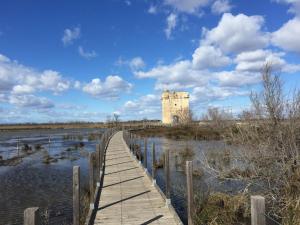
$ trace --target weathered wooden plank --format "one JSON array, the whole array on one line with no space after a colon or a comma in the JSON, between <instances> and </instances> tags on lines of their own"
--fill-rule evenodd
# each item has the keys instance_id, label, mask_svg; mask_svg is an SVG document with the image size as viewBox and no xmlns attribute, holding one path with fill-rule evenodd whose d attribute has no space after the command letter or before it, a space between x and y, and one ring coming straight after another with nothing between
<instances>
[{"instance_id":1,"label":"weathered wooden plank","mask_svg":"<svg viewBox=\"0 0 300 225\"><path fill-rule=\"evenodd\" d=\"M152 146L152 178L154 183L155 183L156 177L156 167L155 169L156 165L156 161L155 150L155 143L153 143Z\"/></svg>"},{"instance_id":2,"label":"weathered wooden plank","mask_svg":"<svg viewBox=\"0 0 300 225\"><path fill-rule=\"evenodd\" d=\"M169 199L170 199L170 174L169 159L169 151L167 148L165 151L165 174L166 190L166 198Z\"/></svg>"},{"instance_id":3,"label":"weathered wooden plank","mask_svg":"<svg viewBox=\"0 0 300 225\"><path fill-rule=\"evenodd\" d=\"M94 180L94 153L89 153L89 181L90 197L90 208L94 208L94 193L95 189Z\"/></svg>"},{"instance_id":4,"label":"weathered wooden plank","mask_svg":"<svg viewBox=\"0 0 300 225\"><path fill-rule=\"evenodd\" d=\"M73 169L73 225L79 225L80 223L80 167L78 166L74 166Z\"/></svg>"},{"instance_id":5,"label":"weathered wooden plank","mask_svg":"<svg viewBox=\"0 0 300 225\"><path fill-rule=\"evenodd\" d=\"M186 164L186 169L187 187L187 203L188 207L187 211L188 217L188 225L193 225L193 220L194 206L194 202L193 185L193 166L192 161L187 161Z\"/></svg>"},{"instance_id":6,"label":"weathered wooden plank","mask_svg":"<svg viewBox=\"0 0 300 225\"><path fill-rule=\"evenodd\" d=\"M251 196L251 225L266 225L265 212L265 198L261 196Z\"/></svg>"},{"instance_id":7,"label":"weathered wooden plank","mask_svg":"<svg viewBox=\"0 0 300 225\"><path fill-rule=\"evenodd\" d=\"M40 223L39 212L39 208L37 207L31 207L33 208L28 208L24 210L24 225L39 225Z\"/></svg>"}]
</instances>

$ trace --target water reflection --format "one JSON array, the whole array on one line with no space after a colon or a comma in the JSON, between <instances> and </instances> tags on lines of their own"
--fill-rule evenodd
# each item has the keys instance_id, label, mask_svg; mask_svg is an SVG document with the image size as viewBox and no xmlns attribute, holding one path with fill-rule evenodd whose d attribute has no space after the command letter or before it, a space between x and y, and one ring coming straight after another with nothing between
<instances>
[{"instance_id":1,"label":"water reflection","mask_svg":"<svg viewBox=\"0 0 300 225\"><path fill-rule=\"evenodd\" d=\"M49 221L43 221L49 224L72 224L72 169L75 164L81 167L81 187L84 191L87 185L88 163L86 158L88 151L95 151L95 145L99 142L99 138L95 138L91 139L91 134L100 134L104 131L101 129L77 129L75 130L46 130L19 132L1 132L0 141L0 155L2 155L4 160L16 156L17 152L16 146L21 146L28 145L33 147L40 145L41 149L31 154L26 154L22 151L23 156L21 162L14 166L0 166L0 224L6 225L9 224L23 224L23 211L28 207L40 207L44 214L50 215ZM45 164L45 155L58 160L53 161ZM67 138L71 133L73 137L79 135L83 138Z\"/></svg>"}]
</instances>

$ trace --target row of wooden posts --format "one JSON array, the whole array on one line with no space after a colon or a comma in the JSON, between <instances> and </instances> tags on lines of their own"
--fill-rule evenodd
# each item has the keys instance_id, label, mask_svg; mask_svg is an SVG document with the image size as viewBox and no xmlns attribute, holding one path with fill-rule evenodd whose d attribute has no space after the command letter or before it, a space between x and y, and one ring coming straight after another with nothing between
<instances>
[{"instance_id":1,"label":"row of wooden posts","mask_svg":"<svg viewBox=\"0 0 300 225\"><path fill-rule=\"evenodd\" d=\"M186 180L187 202L187 211L188 225L193 225L193 220L195 211L194 202L193 179L193 161L186 161ZM266 225L265 208L265 198L261 196L251 196L251 225ZM166 203L171 205L170 194L170 176L169 155L169 151L167 148L164 153L164 160L165 182L165 189ZM134 140L138 138L138 136L134 134L128 132L124 132L123 137L132 153L135 157L141 161L141 146L139 143L138 146L139 152L135 151L135 146L136 144ZM152 171L151 175L154 185L156 182L156 156L155 143L152 143ZM146 171L148 171L147 162L147 140L145 137L144 140L143 165Z\"/></svg>"},{"instance_id":2,"label":"row of wooden posts","mask_svg":"<svg viewBox=\"0 0 300 225\"><path fill-rule=\"evenodd\" d=\"M107 129L103 134L101 138L100 143L96 145L96 151L89 153L89 194L89 198L90 210L94 210L95 198L96 194L99 190L104 168L104 164L106 148L109 141L110 137L115 131L115 129ZM81 194L80 187L81 182L80 179L80 166L74 166L73 169L73 225L79 225L81 216L80 213L80 198ZM41 224L40 213L38 207L33 207L25 209L24 214L24 225L37 225Z\"/></svg>"}]
</instances>

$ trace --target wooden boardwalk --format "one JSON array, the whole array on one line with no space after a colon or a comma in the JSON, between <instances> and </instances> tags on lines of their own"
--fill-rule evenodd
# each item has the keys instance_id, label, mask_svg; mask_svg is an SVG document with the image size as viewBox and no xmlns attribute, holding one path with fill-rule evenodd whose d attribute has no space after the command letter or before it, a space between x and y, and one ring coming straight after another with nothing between
<instances>
[{"instance_id":1,"label":"wooden boardwalk","mask_svg":"<svg viewBox=\"0 0 300 225\"><path fill-rule=\"evenodd\" d=\"M122 132L117 132L111 139L107 149L105 165L105 171L103 187L101 194L99 205L94 223L95 224L116 225L120 224L125 225L144 225L148 224L159 225L171 225L180 224L176 219L174 213L170 210L165 201L153 184L137 161L132 156L122 137Z\"/></svg>"}]
</instances>

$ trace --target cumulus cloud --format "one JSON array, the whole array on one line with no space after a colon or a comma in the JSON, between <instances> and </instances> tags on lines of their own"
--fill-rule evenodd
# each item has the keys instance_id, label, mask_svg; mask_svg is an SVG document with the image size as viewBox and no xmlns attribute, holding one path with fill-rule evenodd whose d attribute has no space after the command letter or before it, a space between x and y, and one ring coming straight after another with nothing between
<instances>
[{"instance_id":1,"label":"cumulus cloud","mask_svg":"<svg viewBox=\"0 0 300 225\"><path fill-rule=\"evenodd\" d=\"M232 6L229 1L230 0L218 0L216 1L212 4L211 9L212 13L217 14L221 14L226 12L230 12L232 8Z\"/></svg>"},{"instance_id":2,"label":"cumulus cloud","mask_svg":"<svg viewBox=\"0 0 300 225\"><path fill-rule=\"evenodd\" d=\"M79 55L86 59L89 59L97 57L97 53L93 50L94 51L89 51L83 50L85 49L81 46L79 46L78 49Z\"/></svg>"},{"instance_id":3,"label":"cumulus cloud","mask_svg":"<svg viewBox=\"0 0 300 225\"><path fill-rule=\"evenodd\" d=\"M277 46L283 49L288 51L292 51L300 53L300 44L299 40L300 34L300 18L296 17L292 19L291 19L280 28L276 31L272 33L272 43Z\"/></svg>"},{"instance_id":4,"label":"cumulus cloud","mask_svg":"<svg viewBox=\"0 0 300 225\"><path fill-rule=\"evenodd\" d=\"M64 33L62 39L61 39L64 45L66 46L72 44L73 44L74 41L80 38L81 32L81 31L80 27L76 27L74 28L68 28L64 30Z\"/></svg>"},{"instance_id":5,"label":"cumulus cloud","mask_svg":"<svg viewBox=\"0 0 300 225\"><path fill-rule=\"evenodd\" d=\"M264 23L264 18L261 16L248 16L243 14L239 14L235 16L230 13L225 13L222 17L218 24L218 26L210 30L204 29L203 32L203 36L202 45L215 45L225 52L233 52L237 53L239 52L259 49L268 45L269 39L269 34L262 31Z\"/></svg>"},{"instance_id":6,"label":"cumulus cloud","mask_svg":"<svg viewBox=\"0 0 300 225\"><path fill-rule=\"evenodd\" d=\"M155 89L159 90L163 90L170 89L168 90L180 89L191 88L197 85L204 85L207 80L207 75L206 77L207 72L198 70L193 68L192 62L188 60L183 60L173 64L167 65L160 65L155 67L148 71L139 71L135 72L135 76L139 78L156 78L157 80L155 85Z\"/></svg>"},{"instance_id":7,"label":"cumulus cloud","mask_svg":"<svg viewBox=\"0 0 300 225\"><path fill-rule=\"evenodd\" d=\"M272 64L272 68L275 70L279 70L285 72L291 73L295 72L300 71L300 65L292 64L287 63L283 58L286 54L283 52L273 52L270 50L264 50L260 49L260 50L251 51L247 52L243 52L237 55L235 59L236 64L236 70L239 71L260 72L262 67L267 63L268 63Z\"/></svg>"},{"instance_id":8,"label":"cumulus cloud","mask_svg":"<svg viewBox=\"0 0 300 225\"><path fill-rule=\"evenodd\" d=\"M190 95L191 103L208 102L218 100L223 100L229 97L236 96L242 96L247 95L250 93L247 91L243 91L236 87L226 87L210 86L206 86L204 87L195 87Z\"/></svg>"},{"instance_id":9,"label":"cumulus cloud","mask_svg":"<svg viewBox=\"0 0 300 225\"><path fill-rule=\"evenodd\" d=\"M180 12L182 12L192 14L196 14L199 12L200 8L208 5L211 1L212 0L164 0L164 4L172 7L176 10Z\"/></svg>"},{"instance_id":10,"label":"cumulus cloud","mask_svg":"<svg viewBox=\"0 0 300 225\"><path fill-rule=\"evenodd\" d=\"M231 63L231 59L223 54L220 49L217 48L213 46L199 46L194 52L192 56L192 62L194 67L198 69L203 69L221 67L225 66Z\"/></svg>"},{"instance_id":11,"label":"cumulus cloud","mask_svg":"<svg viewBox=\"0 0 300 225\"><path fill-rule=\"evenodd\" d=\"M177 15L173 13L171 13L167 18L167 26L164 31L165 31L165 32L167 39L171 39L172 32L175 28L177 24Z\"/></svg>"},{"instance_id":12,"label":"cumulus cloud","mask_svg":"<svg viewBox=\"0 0 300 225\"><path fill-rule=\"evenodd\" d=\"M54 93L54 94L58 94L69 89L71 81L63 78L59 72L51 70L46 70L41 72L29 67L23 65L17 62L12 60L5 56L0 54L0 92L9 92L11 91L15 93L32 93L36 91L50 91Z\"/></svg>"},{"instance_id":13,"label":"cumulus cloud","mask_svg":"<svg viewBox=\"0 0 300 225\"><path fill-rule=\"evenodd\" d=\"M18 107L31 107L36 109L37 108L53 108L54 106L54 105L51 101L46 98L42 97L38 97L33 95L11 95L9 98L9 103L14 105Z\"/></svg>"},{"instance_id":14,"label":"cumulus cloud","mask_svg":"<svg viewBox=\"0 0 300 225\"><path fill-rule=\"evenodd\" d=\"M97 78L93 79L90 83L85 84L83 87L83 91L97 98L104 98L115 99L119 98L120 94L125 92L129 93L132 88L132 84L124 80L120 77L115 75L111 75L106 77L105 81L102 82L99 78Z\"/></svg>"},{"instance_id":15,"label":"cumulus cloud","mask_svg":"<svg viewBox=\"0 0 300 225\"><path fill-rule=\"evenodd\" d=\"M121 113L127 115L125 114L131 113L129 114L136 116L134 117L138 119L149 118L160 118L161 106L160 95L149 94L147 95L141 96L140 98L132 100L127 101L120 110Z\"/></svg>"}]
</instances>

